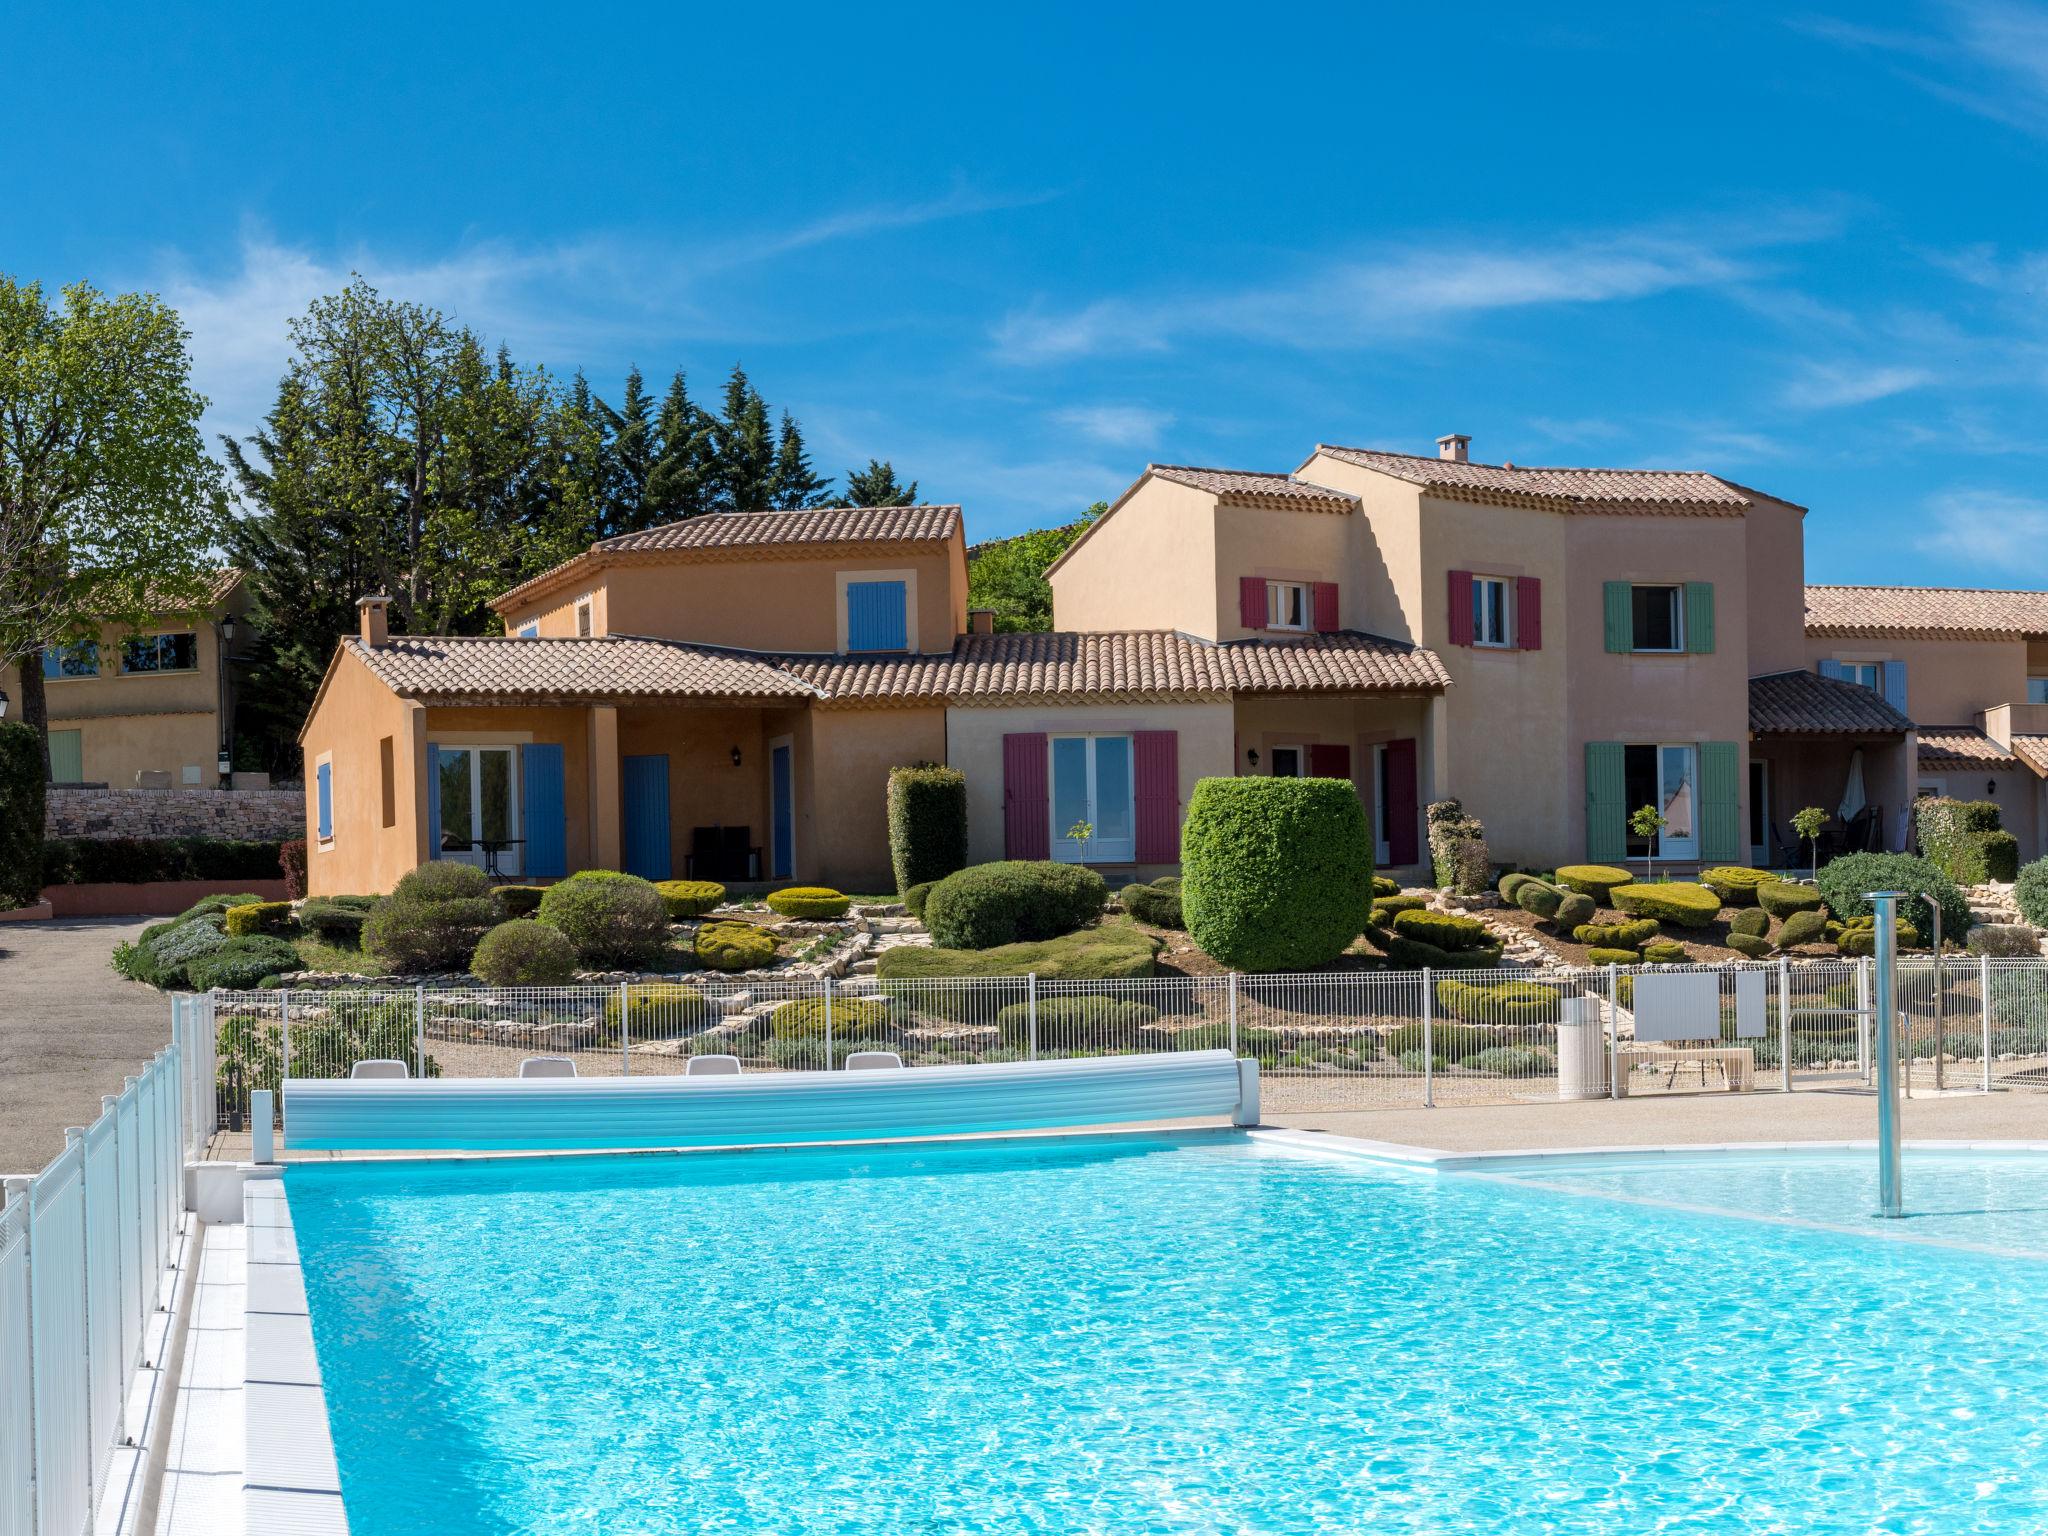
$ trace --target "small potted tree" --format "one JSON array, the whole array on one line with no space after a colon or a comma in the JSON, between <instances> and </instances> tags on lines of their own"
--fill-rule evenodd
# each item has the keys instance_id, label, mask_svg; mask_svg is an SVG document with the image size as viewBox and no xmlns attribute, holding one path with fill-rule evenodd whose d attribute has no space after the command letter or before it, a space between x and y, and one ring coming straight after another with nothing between
<instances>
[{"instance_id":1,"label":"small potted tree","mask_svg":"<svg viewBox=\"0 0 2048 1536\"><path fill-rule=\"evenodd\" d=\"M1648 873L1651 882L1655 877L1654 863L1657 840L1668 820L1654 804L1645 804L1632 813L1629 819L1629 829L1634 836L1648 840L1650 849Z\"/></svg>"},{"instance_id":2,"label":"small potted tree","mask_svg":"<svg viewBox=\"0 0 2048 1536\"><path fill-rule=\"evenodd\" d=\"M1809 843L1811 861L1810 876L1817 884L1817 845L1819 836L1826 826L1828 815L1824 808L1808 806L1795 813L1791 819L1791 824L1795 832Z\"/></svg>"}]
</instances>

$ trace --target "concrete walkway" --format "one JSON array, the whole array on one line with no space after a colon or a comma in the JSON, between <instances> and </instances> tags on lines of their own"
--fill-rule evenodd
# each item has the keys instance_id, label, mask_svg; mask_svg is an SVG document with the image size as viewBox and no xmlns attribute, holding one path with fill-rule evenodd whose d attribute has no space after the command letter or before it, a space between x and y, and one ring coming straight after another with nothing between
<instances>
[{"instance_id":1,"label":"concrete walkway","mask_svg":"<svg viewBox=\"0 0 2048 1536\"><path fill-rule=\"evenodd\" d=\"M101 1095L116 1093L170 1040L170 999L151 988L120 978L108 963L115 944L134 937L155 918L76 918L0 925L0 1174L32 1173L63 1150L64 1127L89 1124L99 1115Z\"/></svg>"}]
</instances>

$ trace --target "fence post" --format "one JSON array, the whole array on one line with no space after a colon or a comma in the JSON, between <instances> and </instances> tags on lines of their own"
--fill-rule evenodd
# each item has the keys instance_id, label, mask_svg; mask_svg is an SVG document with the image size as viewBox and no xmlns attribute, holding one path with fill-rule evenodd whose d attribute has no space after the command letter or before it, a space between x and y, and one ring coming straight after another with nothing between
<instances>
[{"instance_id":1,"label":"fence post","mask_svg":"<svg viewBox=\"0 0 2048 1536\"><path fill-rule=\"evenodd\" d=\"M620 1041L622 1061L622 1075L630 1075L630 1030L629 983L622 980L619 984Z\"/></svg>"},{"instance_id":2,"label":"fence post","mask_svg":"<svg viewBox=\"0 0 2048 1536\"><path fill-rule=\"evenodd\" d=\"M1781 1090L1790 1093L1793 1089L1793 1071L1791 1045L1789 978L1789 963L1782 955L1777 962L1780 1048L1781 1058Z\"/></svg>"},{"instance_id":3,"label":"fence post","mask_svg":"<svg viewBox=\"0 0 2048 1536\"><path fill-rule=\"evenodd\" d=\"M1867 1083L1871 1072L1870 1033L1870 974L1868 957L1858 958L1856 969L1857 1031L1858 1068L1860 1077Z\"/></svg>"},{"instance_id":4,"label":"fence post","mask_svg":"<svg viewBox=\"0 0 2048 1536\"><path fill-rule=\"evenodd\" d=\"M1619 1016L1618 971L1615 962L1610 962L1607 967L1608 977L1608 1033L1610 1098L1618 1100L1624 1095L1619 1066Z\"/></svg>"},{"instance_id":5,"label":"fence post","mask_svg":"<svg viewBox=\"0 0 2048 1536\"><path fill-rule=\"evenodd\" d=\"M1034 1062L1037 1058L1038 1025L1037 1008L1037 974L1031 971L1027 976L1027 1059Z\"/></svg>"},{"instance_id":6,"label":"fence post","mask_svg":"<svg viewBox=\"0 0 2048 1536\"><path fill-rule=\"evenodd\" d=\"M1424 1082L1424 1107L1434 1107L1433 1090L1433 990L1430 967L1425 966L1422 970L1422 1043Z\"/></svg>"},{"instance_id":7,"label":"fence post","mask_svg":"<svg viewBox=\"0 0 2048 1536\"><path fill-rule=\"evenodd\" d=\"M280 1075L279 1096L281 1101L283 1081L291 1076L291 1044L290 1031L291 1009L291 989L280 991L281 1070Z\"/></svg>"},{"instance_id":8,"label":"fence post","mask_svg":"<svg viewBox=\"0 0 2048 1536\"><path fill-rule=\"evenodd\" d=\"M824 1022L824 1070L831 1071L833 1063L833 989L832 978L828 975L822 978Z\"/></svg>"},{"instance_id":9,"label":"fence post","mask_svg":"<svg viewBox=\"0 0 2048 1536\"><path fill-rule=\"evenodd\" d=\"M1982 1091L1988 1094L1992 1091L1992 1008L1990 996L1990 975L1989 954L1979 956L1980 1006L1980 1017L1982 1037Z\"/></svg>"},{"instance_id":10,"label":"fence post","mask_svg":"<svg viewBox=\"0 0 2048 1536\"><path fill-rule=\"evenodd\" d=\"M415 991L415 1058L414 1075L418 1078L424 1078L424 984L417 984Z\"/></svg>"},{"instance_id":11,"label":"fence post","mask_svg":"<svg viewBox=\"0 0 2048 1536\"><path fill-rule=\"evenodd\" d=\"M1239 1022L1238 1017L1238 973L1233 970L1227 973L1227 1006L1229 1047L1233 1057L1238 1055Z\"/></svg>"}]
</instances>

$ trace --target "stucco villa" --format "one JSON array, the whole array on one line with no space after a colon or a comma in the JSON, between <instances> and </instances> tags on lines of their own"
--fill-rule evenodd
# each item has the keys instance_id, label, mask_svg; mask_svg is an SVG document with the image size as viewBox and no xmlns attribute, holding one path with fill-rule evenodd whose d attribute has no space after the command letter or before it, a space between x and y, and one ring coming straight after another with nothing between
<instances>
[{"instance_id":1,"label":"stucco villa","mask_svg":"<svg viewBox=\"0 0 2048 1536\"><path fill-rule=\"evenodd\" d=\"M241 571L219 570L196 613L165 611L154 621L133 630L109 624L96 638L59 644L44 651L42 665L48 711L51 768L54 782L189 790L218 788L224 776L221 760L232 753L233 681L230 665L248 602ZM13 700L22 697L19 665L0 667L0 686Z\"/></svg>"},{"instance_id":2,"label":"stucco villa","mask_svg":"<svg viewBox=\"0 0 2048 1536\"><path fill-rule=\"evenodd\" d=\"M1831 847L1904 847L1912 800L1927 792L1996 799L2028 858L2048 836L2048 594L1805 585L1802 507L1711 473L1484 465L1452 434L1433 457L1321 444L1290 474L1152 464L1051 568L1055 632L1001 636L967 607L964 526L958 507L762 511L711 516L606 541L496 599L503 638L393 637L380 598L364 600L360 633L338 647L304 732L313 890L377 891L426 858L468 859L501 875L543 880L580 867L881 890L889 883L882 789L893 764L947 761L969 779L971 856L1085 859L1117 881L1172 869L1194 780L1228 773L1349 777L1372 817L1380 866L1412 879L1425 872L1424 805L1454 794L1485 820L1495 857L1535 868L1567 861L1793 864L1802 858L1789 817L1808 804L1831 812ZM1667 818L1654 840L1630 833L1628 813L1649 804Z\"/></svg>"}]
</instances>

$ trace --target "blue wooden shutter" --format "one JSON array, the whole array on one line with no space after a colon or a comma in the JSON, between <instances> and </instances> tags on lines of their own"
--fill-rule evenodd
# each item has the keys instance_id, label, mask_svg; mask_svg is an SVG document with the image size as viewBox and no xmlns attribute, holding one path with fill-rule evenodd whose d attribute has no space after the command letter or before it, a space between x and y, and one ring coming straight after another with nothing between
<instances>
[{"instance_id":1,"label":"blue wooden shutter","mask_svg":"<svg viewBox=\"0 0 2048 1536\"><path fill-rule=\"evenodd\" d=\"M1823 658L1818 663L1818 673L1822 678L1840 681L1847 681L1846 666L1838 660Z\"/></svg>"},{"instance_id":2,"label":"blue wooden shutter","mask_svg":"<svg viewBox=\"0 0 2048 1536\"><path fill-rule=\"evenodd\" d=\"M430 861L439 857L442 842L441 819L441 791L439 773L439 751L437 746L429 744L426 751L428 822L427 857Z\"/></svg>"},{"instance_id":3,"label":"blue wooden shutter","mask_svg":"<svg viewBox=\"0 0 2048 1536\"><path fill-rule=\"evenodd\" d=\"M1617 742L1586 742L1585 749L1586 848L1588 861L1600 863L1620 863L1627 856L1625 744Z\"/></svg>"},{"instance_id":4,"label":"blue wooden shutter","mask_svg":"<svg viewBox=\"0 0 2048 1536\"><path fill-rule=\"evenodd\" d=\"M1713 584L1703 582L1688 582L1684 588L1685 614L1685 649L1691 653L1710 654L1715 651L1715 617Z\"/></svg>"},{"instance_id":5,"label":"blue wooden shutter","mask_svg":"<svg viewBox=\"0 0 2048 1536\"><path fill-rule=\"evenodd\" d=\"M624 861L626 872L657 882L669 879L672 871L669 808L669 760L666 754L630 755L621 758Z\"/></svg>"},{"instance_id":6,"label":"blue wooden shutter","mask_svg":"<svg viewBox=\"0 0 2048 1536\"><path fill-rule=\"evenodd\" d=\"M1738 796L1739 772L1737 747L1734 742L1702 742L1700 749L1701 856L1703 861L1725 863L1738 861L1742 856Z\"/></svg>"},{"instance_id":7,"label":"blue wooden shutter","mask_svg":"<svg viewBox=\"0 0 2048 1536\"><path fill-rule=\"evenodd\" d=\"M848 649L855 651L901 651L907 648L906 583L900 580L849 583L847 589Z\"/></svg>"},{"instance_id":8,"label":"blue wooden shutter","mask_svg":"<svg viewBox=\"0 0 2048 1536\"><path fill-rule=\"evenodd\" d=\"M322 762L317 769L317 835L321 840L331 839L333 835L332 762Z\"/></svg>"},{"instance_id":9,"label":"blue wooden shutter","mask_svg":"<svg viewBox=\"0 0 2048 1536\"><path fill-rule=\"evenodd\" d=\"M1608 581L1603 584L1605 633L1605 649L1608 653L1625 654L1634 650L1632 584L1625 581Z\"/></svg>"},{"instance_id":10,"label":"blue wooden shutter","mask_svg":"<svg viewBox=\"0 0 2048 1536\"><path fill-rule=\"evenodd\" d=\"M522 871L528 877L559 877L567 875L564 748L558 743L536 743L522 747Z\"/></svg>"},{"instance_id":11,"label":"blue wooden shutter","mask_svg":"<svg viewBox=\"0 0 2048 1536\"><path fill-rule=\"evenodd\" d=\"M1886 660L1881 665L1881 677L1882 693L1887 703L1903 714L1909 714L1907 703L1907 664L1901 660Z\"/></svg>"}]
</instances>

